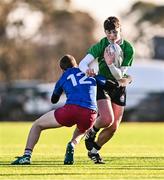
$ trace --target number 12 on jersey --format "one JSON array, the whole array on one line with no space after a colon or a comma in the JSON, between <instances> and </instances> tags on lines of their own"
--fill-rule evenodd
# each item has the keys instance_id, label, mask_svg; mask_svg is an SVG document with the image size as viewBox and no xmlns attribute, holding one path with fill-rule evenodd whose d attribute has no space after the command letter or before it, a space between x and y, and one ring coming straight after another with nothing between
<instances>
[{"instance_id":1,"label":"number 12 on jersey","mask_svg":"<svg viewBox=\"0 0 164 180\"><path fill-rule=\"evenodd\" d=\"M72 83L73 86L77 86L79 84L92 84L92 81L89 81L87 76L85 76L83 72L80 72L75 75L73 74L70 74L67 78L68 81L70 79ZM78 76L76 77L81 76L82 76L79 80L75 77Z\"/></svg>"}]
</instances>

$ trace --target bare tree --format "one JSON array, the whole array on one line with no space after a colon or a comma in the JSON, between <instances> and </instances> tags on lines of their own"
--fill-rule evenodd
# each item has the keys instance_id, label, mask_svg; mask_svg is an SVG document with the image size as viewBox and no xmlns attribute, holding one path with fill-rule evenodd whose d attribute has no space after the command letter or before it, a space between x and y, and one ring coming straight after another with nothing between
<instances>
[{"instance_id":1,"label":"bare tree","mask_svg":"<svg viewBox=\"0 0 164 180\"><path fill-rule=\"evenodd\" d=\"M94 42L93 31L94 33L95 22L89 14L82 12L72 12L70 8L71 4L71 0L43 0L35 1L23 0L3 1L0 1L0 39L1 37L0 46L0 81L10 81L16 79L41 79L47 81L53 81L57 79L60 73L60 69L58 67L58 59L66 53L70 53L78 59L76 60L80 60L86 51L86 49Z\"/></svg>"}]
</instances>

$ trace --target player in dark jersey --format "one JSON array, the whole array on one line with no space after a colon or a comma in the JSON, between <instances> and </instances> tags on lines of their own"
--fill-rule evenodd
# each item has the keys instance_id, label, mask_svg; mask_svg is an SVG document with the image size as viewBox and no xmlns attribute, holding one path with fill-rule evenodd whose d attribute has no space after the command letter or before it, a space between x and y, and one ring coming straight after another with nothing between
<instances>
[{"instance_id":1,"label":"player in dark jersey","mask_svg":"<svg viewBox=\"0 0 164 180\"><path fill-rule=\"evenodd\" d=\"M74 147L80 140L86 131L91 128L97 116L97 109L96 96L97 92L96 83L98 83L103 86L117 86L120 84L110 81L106 82L106 78L100 76L94 77L96 78L91 77L87 77L84 73L80 71L77 65L76 61L73 56L69 55L65 55L60 61L60 66L63 71L62 75L56 84L51 98L52 103L57 103L63 91L65 92L67 98L66 103L63 107L51 111L45 114L35 121L29 133L25 149L23 156L19 157L10 164L15 165L23 165L30 164L30 161L34 147L38 141L41 133L43 130L53 128L58 128L63 126L70 127L76 124L76 128L73 134L72 140L68 143L64 160L64 164L74 164Z\"/></svg>"},{"instance_id":2,"label":"player in dark jersey","mask_svg":"<svg viewBox=\"0 0 164 180\"><path fill-rule=\"evenodd\" d=\"M82 60L79 65L80 70L87 74L89 76L95 76L94 70L89 66L93 61L97 61L99 70L98 74L102 75L108 79L116 81L127 80L131 81L131 77L126 75L126 71L132 64L134 57L134 49L132 45L127 41L122 38L121 33L121 27L119 19L111 16L107 18L104 22L104 29L106 37L102 38L99 42L95 44L88 49L87 54ZM126 105L126 87L122 86L114 88L110 87L106 89L98 85L97 95L97 99L99 116L96 120L93 127L88 132L85 139L85 142L88 153L89 158L96 163L103 163L103 161L99 154L99 151L104 144L110 140L118 128L122 118L124 110L124 106ZM119 58L115 58L116 54L109 52L108 46L109 47L113 45L115 47L119 47ZM98 137L95 141L96 134L101 128L103 128Z\"/></svg>"}]
</instances>

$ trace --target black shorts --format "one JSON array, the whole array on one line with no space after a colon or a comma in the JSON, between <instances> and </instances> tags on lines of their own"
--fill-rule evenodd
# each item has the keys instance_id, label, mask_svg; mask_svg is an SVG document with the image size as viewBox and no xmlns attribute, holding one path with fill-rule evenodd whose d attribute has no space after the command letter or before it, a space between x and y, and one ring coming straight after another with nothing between
<instances>
[{"instance_id":1,"label":"black shorts","mask_svg":"<svg viewBox=\"0 0 164 180\"><path fill-rule=\"evenodd\" d=\"M101 86L97 85L97 100L103 99L107 99L109 98L112 100L110 101L116 104L121 106L125 106L126 104L126 88L124 87L112 87L109 89L110 88L106 89L105 89Z\"/></svg>"}]
</instances>

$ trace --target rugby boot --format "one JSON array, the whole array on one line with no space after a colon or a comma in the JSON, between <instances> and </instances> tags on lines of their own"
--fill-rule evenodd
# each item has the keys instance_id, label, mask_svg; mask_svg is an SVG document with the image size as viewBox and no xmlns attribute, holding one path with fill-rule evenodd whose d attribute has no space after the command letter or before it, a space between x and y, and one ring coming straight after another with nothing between
<instances>
[{"instance_id":1,"label":"rugby boot","mask_svg":"<svg viewBox=\"0 0 164 180\"><path fill-rule=\"evenodd\" d=\"M72 165L74 162L74 149L72 145L71 146L71 142L69 142L67 146L65 155L64 164L67 165Z\"/></svg>"},{"instance_id":2,"label":"rugby boot","mask_svg":"<svg viewBox=\"0 0 164 180\"><path fill-rule=\"evenodd\" d=\"M20 157L16 157L17 159L10 164L12 165L27 165L31 164L30 159L31 157L27 155L24 155Z\"/></svg>"},{"instance_id":3,"label":"rugby boot","mask_svg":"<svg viewBox=\"0 0 164 180\"><path fill-rule=\"evenodd\" d=\"M99 154L100 153L94 153L88 152L88 157L96 164L105 164L105 163Z\"/></svg>"}]
</instances>

